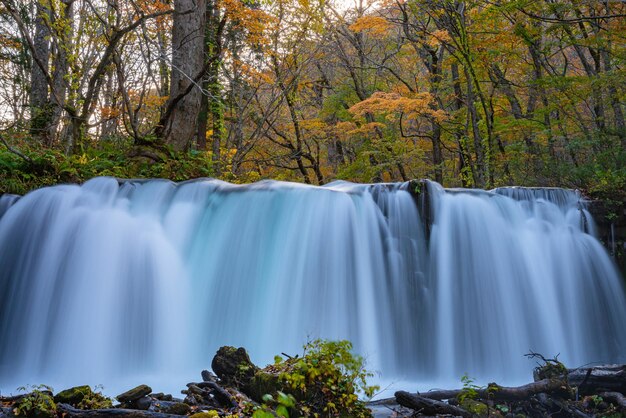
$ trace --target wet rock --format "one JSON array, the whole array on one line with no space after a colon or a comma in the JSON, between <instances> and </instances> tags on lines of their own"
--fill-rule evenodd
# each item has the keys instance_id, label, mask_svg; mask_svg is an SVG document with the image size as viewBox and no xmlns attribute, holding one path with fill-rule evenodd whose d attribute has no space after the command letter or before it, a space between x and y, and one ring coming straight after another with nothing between
<instances>
[{"instance_id":1,"label":"wet rock","mask_svg":"<svg viewBox=\"0 0 626 418\"><path fill-rule=\"evenodd\" d=\"M163 401L173 401L173 396L170 394L157 393L152 395L152 398Z\"/></svg>"},{"instance_id":2,"label":"wet rock","mask_svg":"<svg viewBox=\"0 0 626 418\"><path fill-rule=\"evenodd\" d=\"M201 399L199 403L198 399L192 394L190 394L186 396L183 402L191 406L196 406L200 404L201 403Z\"/></svg>"},{"instance_id":3,"label":"wet rock","mask_svg":"<svg viewBox=\"0 0 626 418\"><path fill-rule=\"evenodd\" d=\"M151 406L153 402L153 398L148 396L145 396L138 399L134 402L134 407L139 410L148 410Z\"/></svg>"},{"instance_id":4,"label":"wet rock","mask_svg":"<svg viewBox=\"0 0 626 418\"><path fill-rule=\"evenodd\" d=\"M217 379L217 377L211 372L207 370L203 370L201 373L202 378L204 382L215 382Z\"/></svg>"},{"instance_id":5,"label":"wet rock","mask_svg":"<svg viewBox=\"0 0 626 418\"><path fill-rule=\"evenodd\" d=\"M119 402L124 403L130 403L150 394L152 390L149 386L145 385L141 385L132 389L117 396L116 398Z\"/></svg>"}]
</instances>

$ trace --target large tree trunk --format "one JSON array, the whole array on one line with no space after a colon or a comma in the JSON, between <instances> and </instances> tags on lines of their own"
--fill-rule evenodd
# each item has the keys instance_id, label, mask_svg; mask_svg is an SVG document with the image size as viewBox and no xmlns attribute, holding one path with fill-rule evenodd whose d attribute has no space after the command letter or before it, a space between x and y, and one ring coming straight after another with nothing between
<instances>
[{"instance_id":1,"label":"large tree trunk","mask_svg":"<svg viewBox=\"0 0 626 418\"><path fill-rule=\"evenodd\" d=\"M160 135L164 141L178 151L184 151L189 149L193 143L197 133L197 124L202 94L201 87L197 81L204 66L205 0L174 0L175 11L172 32L172 67L170 91L170 103L175 103L171 113L165 122Z\"/></svg>"}]
</instances>

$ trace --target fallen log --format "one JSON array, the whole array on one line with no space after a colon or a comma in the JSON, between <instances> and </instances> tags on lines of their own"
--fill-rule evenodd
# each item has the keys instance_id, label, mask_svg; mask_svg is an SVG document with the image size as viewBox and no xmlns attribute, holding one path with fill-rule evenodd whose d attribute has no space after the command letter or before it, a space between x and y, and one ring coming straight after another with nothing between
<instances>
[{"instance_id":1,"label":"fallen log","mask_svg":"<svg viewBox=\"0 0 626 418\"><path fill-rule=\"evenodd\" d=\"M465 410L441 401L427 398L414 394L402 391L395 392L395 398L400 405L414 410L423 414L428 415L450 414L456 416L470 418L474 415Z\"/></svg>"},{"instance_id":2,"label":"fallen log","mask_svg":"<svg viewBox=\"0 0 626 418\"><path fill-rule=\"evenodd\" d=\"M105 418L109 417L128 418L180 418L180 415L176 415L152 411L115 408L100 409L92 410L83 410L77 409L67 404L58 404L57 409L64 417L73 418Z\"/></svg>"},{"instance_id":3,"label":"fallen log","mask_svg":"<svg viewBox=\"0 0 626 418\"><path fill-rule=\"evenodd\" d=\"M555 379L547 379L516 387L506 387L491 383L484 389L476 389L476 398L482 399L505 400L522 400L538 393L552 393L562 391L565 393L567 390L563 381ZM437 400L454 399L464 392L463 388L455 390L442 390L417 393L418 396L425 398Z\"/></svg>"},{"instance_id":4,"label":"fallen log","mask_svg":"<svg viewBox=\"0 0 626 418\"><path fill-rule=\"evenodd\" d=\"M604 365L584 368L572 369L568 370L567 379L570 386L577 387L580 395L592 394L598 392L615 392L626 393L626 365Z\"/></svg>"}]
</instances>

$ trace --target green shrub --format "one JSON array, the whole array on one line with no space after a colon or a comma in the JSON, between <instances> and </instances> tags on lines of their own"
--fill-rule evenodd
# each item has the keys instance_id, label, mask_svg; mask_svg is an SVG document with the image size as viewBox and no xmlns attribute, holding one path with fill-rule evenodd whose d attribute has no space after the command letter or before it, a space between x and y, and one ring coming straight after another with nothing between
<instances>
[{"instance_id":1,"label":"green shrub","mask_svg":"<svg viewBox=\"0 0 626 418\"><path fill-rule=\"evenodd\" d=\"M364 361L362 357L352 353L352 344L348 341L326 341L318 339L305 344L303 356L284 360L278 355L273 367L278 374L286 392L291 393L298 402L292 407L285 406L284 410L293 409L297 416L328 416L357 418L362 417L370 417L371 413L366 407L364 402L359 399L359 394L371 399L378 387L367 385L367 379L373 375L364 368Z\"/></svg>"},{"instance_id":2,"label":"green shrub","mask_svg":"<svg viewBox=\"0 0 626 418\"><path fill-rule=\"evenodd\" d=\"M31 392L27 394L16 402L13 411L16 416L21 416L39 418L51 418L56 416L56 405L53 399L51 387L44 385L30 387ZM24 391L29 388L22 387L18 389Z\"/></svg>"}]
</instances>

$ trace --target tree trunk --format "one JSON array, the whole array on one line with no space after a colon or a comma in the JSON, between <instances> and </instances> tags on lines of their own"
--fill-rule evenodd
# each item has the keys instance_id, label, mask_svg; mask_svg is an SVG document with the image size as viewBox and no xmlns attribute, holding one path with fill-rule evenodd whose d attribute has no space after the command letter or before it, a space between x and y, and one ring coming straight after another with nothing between
<instances>
[{"instance_id":1,"label":"tree trunk","mask_svg":"<svg viewBox=\"0 0 626 418\"><path fill-rule=\"evenodd\" d=\"M207 70L206 76L203 80L203 87L206 93L202 98L198 122L197 143L199 149L207 149L207 128L211 127L210 137L211 141L212 158L214 165L214 173L216 177L222 173L219 165L221 141L223 134L223 120L222 87L219 80L219 73L221 65L222 47L222 37L225 20L221 15L219 5L216 0L208 0L206 4L205 15L206 22L205 27L204 50L205 63Z\"/></svg>"},{"instance_id":2,"label":"tree trunk","mask_svg":"<svg viewBox=\"0 0 626 418\"><path fill-rule=\"evenodd\" d=\"M51 94L51 117L48 129L48 138L51 143L59 136L63 109L66 100L67 84L67 75L69 71L69 65L67 57L67 49L61 46L67 39L57 39L54 46L53 63L54 70L52 75L53 83ZM63 0L60 15L69 21L72 21L74 12L73 0Z\"/></svg>"},{"instance_id":3,"label":"tree trunk","mask_svg":"<svg viewBox=\"0 0 626 418\"><path fill-rule=\"evenodd\" d=\"M48 84L45 73L33 58L31 73L30 107L31 115L30 133L41 140L45 144L51 143L47 138L51 116L50 107L48 99ZM34 47L33 55L36 55L40 62L47 66L50 58L50 47L49 38L50 32L46 22L46 16L50 12L41 2L37 2L36 8L35 29L35 34L33 39Z\"/></svg>"},{"instance_id":4,"label":"tree trunk","mask_svg":"<svg viewBox=\"0 0 626 418\"><path fill-rule=\"evenodd\" d=\"M217 73L219 66L217 60L213 65L215 67L215 77L212 78L209 90L210 94L209 103L209 109L212 125L212 133L211 137L212 149L212 156L214 171L217 176L221 175L221 168L220 164L221 158L221 145L224 129L224 121L222 97L222 90Z\"/></svg>"},{"instance_id":5,"label":"tree trunk","mask_svg":"<svg viewBox=\"0 0 626 418\"><path fill-rule=\"evenodd\" d=\"M466 105L470 119L472 131L474 150L476 156L475 187L484 188L487 182L487 178L490 171L489 166L489 150L487 150L487 157L485 154L485 150L483 144L484 141L480 132L478 113L474 101L474 95L472 82L466 74L467 80L467 94Z\"/></svg>"},{"instance_id":6,"label":"tree trunk","mask_svg":"<svg viewBox=\"0 0 626 418\"><path fill-rule=\"evenodd\" d=\"M200 108L198 115L197 134L196 145L198 150L207 150L207 140L206 140L208 124L208 114L209 100L208 95L203 94L201 97ZM202 85L204 90L208 91L209 84L207 80L203 80Z\"/></svg>"},{"instance_id":7,"label":"tree trunk","mask_svg":"<svg viewBox=\"0 0 626 418\"><path fill-rule=\"evenodd\" d=\"M175 103L171 113L165 121L159 133L165 143L171 145L176 151L185 151L190 149L197 134L197 124L201 100L201 86L194 81L200 74L204 66L205 0L174 0L175 13L173 18L172 37L172 68L170 90L170 101Z\"/></svg>"},{"instance_id":8,"label":"tree trunk","mask_svg":"<svg viewBox=\"0 0 626 418\"><path fill-rule=\"evenodd\" d=\"M164 27L161 25L159 25L159 29L157 33L157 38L159 53L159 93L160 97L164 97L169 96L170 80L170 70L166 59L167 55L167 49L166 34L164 34Z\"/></svg>"},{"instance_id":9,"label":"tree trunk","mask_svg":"<svg viewBox=\"0 0 626 418\"><path fill-rule=\"evenodd\" d=\"M443 157L441 147L441 126L437 122L433 121L431 123L431 129L432 133L431 140L433 148L433 160L435 180L438 184L443 184Z\"/></svg>"},{"instance_id":10,"label":"tree trunk","mask_svg":"<svg viewBox=\"0 0 626 418\"><path fill-rule=\"evenodd\" d=\"M468 150L469 146L466 144L468 136L467 129L465 131L465 136L461 130L457 128L454 133L459 149L460 173L463 186L468 187L478 184L476 168L472 160L470 151ZM463 96L459 74L458 64L454 62L451 65L451 76L454 92L454 99L452 102L453 109L456 113L461 110L464 105ZM470 180L464 171L467 167L471 175L471 183Z\"/></svg>"}]
</instances>

